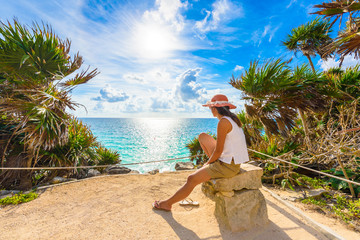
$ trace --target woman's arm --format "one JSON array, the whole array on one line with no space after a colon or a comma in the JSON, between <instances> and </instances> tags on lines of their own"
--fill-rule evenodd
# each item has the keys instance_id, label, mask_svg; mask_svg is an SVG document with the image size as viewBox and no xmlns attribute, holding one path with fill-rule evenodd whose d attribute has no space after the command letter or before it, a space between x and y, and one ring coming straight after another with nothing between
<instances>
[{"instance_id":1,"label":"woman's arm","mask_svg":"<svg viewBox=\"0 0 360 240\"><path fill-rule=\"evenodd\" d=\"M223 118L219 121L217 128L217 139L215 149L211 156L206 164L209 164L217 160L221 155L223 151L224 147L225 139L227 134L232 130L232 126L230 122L227 119Z\"/></svg>"}]
</instances>

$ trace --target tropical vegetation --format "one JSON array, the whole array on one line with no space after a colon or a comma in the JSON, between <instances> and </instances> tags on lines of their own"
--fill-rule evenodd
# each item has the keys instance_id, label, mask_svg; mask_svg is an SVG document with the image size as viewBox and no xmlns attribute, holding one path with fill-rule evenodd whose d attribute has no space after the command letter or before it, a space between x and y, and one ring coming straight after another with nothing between
<instances>
[{"instance_id":1,"label":"tropical vegetation","mask_svg":"<svg viewBox=\"0 0 360 240\"><path fill-rule=\"evenodd\" d=\"M354 225L356 229L360 231L359 210L360 186L329 176L334 176L360 183L360 66L360 64L346 67L342 66L345 56L360 59L360 19L358 15L360 11L360 1L347 1L337 0L313 6L319 10L313 13L319 16L313 20L293 29L289 35L284 37L282 44L284 48L295 54L301 52L308 62L300 65L293 64L291 59L278 58L266 59L258 59L251 62L239 77L232 76L229 82L232 86L240 91L240 95L245 103L245 110L237 114L242 124L252 162L264 169L263 182L278 185L283 188L324 188L331 192L336 191L341 191L341 193L327 195L322 199L305 198L303 203L319 205L324 211L336 215L345 221ZM324 71L317 70L313 63L315 57L325 60L330 57L339 59L339 65ZM326 176L277 160L279 159L332 175ZM193 147L197 154L202 153L200 145L188 144L189 148ZM335 37L333 31L334 23L340 23L340 28ZM337 200L334 205L328 198ZM342 23L346 17L346 24Z\"/></svg>"},{"instance_id":2,"label":"tropical vegetation","mask_svg":"<svg viewBox=\"0 0 360 240\"><path fill-rule=\"evenodd\" d=\"M71 100L71 92L75 87L86 83L98 74L98 70L82 70L83 58L77 53L70 57L70 49L71 43L68 39L64 40L60 39L48 25L35 23L31 26L23 26L16 20L0 23L0 147L1 167L43 167L93 165L103 162L110 163L109 158L115 163L120 162L119 153L105 151L99 144L87 126L67 112L69 109L74 110L81 105ZM28 189L37 184L59 174L64 175L76 175L78 170L70 170L57 171L11 170L0 170L0 186L13 189Z\"/></svg>"}]
</instances>

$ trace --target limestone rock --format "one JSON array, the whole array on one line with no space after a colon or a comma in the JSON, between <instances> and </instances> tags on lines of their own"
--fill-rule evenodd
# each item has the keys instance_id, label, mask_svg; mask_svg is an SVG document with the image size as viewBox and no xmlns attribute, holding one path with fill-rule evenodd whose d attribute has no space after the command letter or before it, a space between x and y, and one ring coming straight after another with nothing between
<instances>
[{"instance_id":1,"label":"limestone rock","mask_svg":"<svg viewBox=\"0 0 360 240\"><path fill-rule=\"evenodd\" d=\"M130 174L139 174L140 172L136 170L132 170L131 169Z\"/></svg>"},{"instance_id":2,"label":"limestone rock","mask_svg":"<svg viewBox=\"0 0 360 240\"><path fill-rule=\"evenodd\" d=\"M69 180L67 179L62 177L56 176L58 177L54 177L50 182L51 184L55 184L65 182Z\"/></svg>"},{"instance_id":3,"label":"limestone rock","mask_svg":"<svg viewBox=\"0 0 360 240\"><path fill-rule=\"evenodd\" d=\"M242 231L250 229L254 227L261 227L265 225L268 221L268 217L266 204L265 199L260 190L245 190L236 191L233 197L226 197L221 194L218 194L215 199L216 204L215 211L215 215L219 223L224 223L232 232Z\"/></svg>"},{"instance_id":4,"label":"limestone rock","mask_svg":"<svg viewBox=\"0 0 360 240\"><path fill-rule=\"evenodd\" d=\"M254 166L250 164L241 164L241 168L239 174L231 178L227 178L213 179L207 182L203 183L202 188L203 191L206 196L212 199L215 196L216 192L229 192L234 190L238 191L244 189L258 189L262 187L261 178L263 172L262 168Z\"/></svg>"},{"instance_id":5,"label":"limestone rock","mask_svg":"<svg viewBox=\"0 0 360 240\"><path fill-rule=\"evenodd\" d=\"M87 174L88 177L91 177L101 175L101 174L98 170L94 169L89 169L88 173Z\"/></svg>"},{"instance_id":6,"label":"limestone rock","mask_svg":"<svg viewBox=\"0 0 360 240\"><path fill-rule=\"evenodd\" d=\"M190 170L194 169L194 164L191 162L177 162L175 166L175 170Z\"/></svg>"},{"instance_id":7,"label":"limestone rock","mask_svg":"<svg viewBox=\"0 0 360 240\"><path fill-rule=\"evenodd\" d=\"M228 226L232 232L247 230L257 226L262 226L268 222L267 209L265 199L259 189L262 187L261 178L263 172L262 168L254 166L250 164L241 164L241 168L239 174L230 178L213 179L202 184L202 190L206 196L210 198L216 202L215 215L219 223Z\"/></svg>"},{"instance_id":8,"label":"limestone rock","mask_svg":"<svg viewBox=\"0 0 360 240\"><path fill-rule=\"evenodd\" d=\"M322 189L315 189L307 191L306 191L310 197L314 198L315 199L319 199L324 195L329 194L329 191Z\"/></svg>"},{"instance_id":9,"label":"limestone rock","mask_svg":"<svg viewBox=\"0 0 360 240\"><path fill-rule=\"evenodd\" d=\"M218 196L233 197L235 193L234 191L229 191L231 192L218 192L217 191L216 196Z\"/></svg>"},{"instance_id":10,"label":"limestone rock","mask_svg":"<svg viewBox=\"0 0 360 240\"><path fill-rule=\"evenodd\" d=\"M159 173L159 169L157 169L147 172L152 175L154 175L158 173Z\"/></svg>"},{"instance_id":11,"label":"limestone rock","mask_svg":"<svg viewBox=\"0 0 360 240\"><path fill-rule=\"evenodd\" d=\"M0 192L0 196L9 194L12 192L9 190L1 190Z\"/></svg>"},{"instance_id":12,"label":"limestone rock","mask_svg":"<svg viewBox=\"0 0 360 240\"><path fill-rule=\"evenodd\" d=\"M128 167L118 166L112 166L108 167L105 171L109 173L110 174L126 174L132 171L130 170L132 169L126 168Z\"/></svg>"}]
</instances>

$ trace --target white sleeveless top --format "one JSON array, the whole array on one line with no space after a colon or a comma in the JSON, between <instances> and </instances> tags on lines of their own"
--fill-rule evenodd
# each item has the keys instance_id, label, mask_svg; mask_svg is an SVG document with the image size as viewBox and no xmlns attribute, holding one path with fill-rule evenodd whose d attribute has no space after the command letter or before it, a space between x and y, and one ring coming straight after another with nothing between
<instances>
[{"instance_id":1,"label":"white sleeveless top","mask_svg":"<svg viewBox=\"0 0 360 240\"><path fill-rule=\"evenodd\" d=\"M222 153L219 159L222 162L230 164L232 160L233 159L234 159L234 163L237 164L243 163L249 161L249 159L246 142L244 133L243 130L229 117L225 116L222 118L226 118L230 122L232 126L232 130L226 135L223 152Z\"/></svg>"}]
</instances>

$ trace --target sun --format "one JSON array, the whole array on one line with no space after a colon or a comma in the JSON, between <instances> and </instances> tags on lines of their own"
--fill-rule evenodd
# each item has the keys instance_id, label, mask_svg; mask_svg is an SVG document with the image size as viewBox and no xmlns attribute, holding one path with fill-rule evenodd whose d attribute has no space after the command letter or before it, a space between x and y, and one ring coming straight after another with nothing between
<instances>
[{"instance_id":1,"label":"sun","mask_svg":"<svg viewBox=\"0 0 360 240\"><path fill-rule=\"evenodd\" d=\"M138 57L143 58L153 59L166 58L170 56L173 51L179 48L179 42L176 36L169 27L163 25L151 23L143 23L139 24L135 27L133 44L134 44L135 51Z\"/></svg>"}]
</instances>

